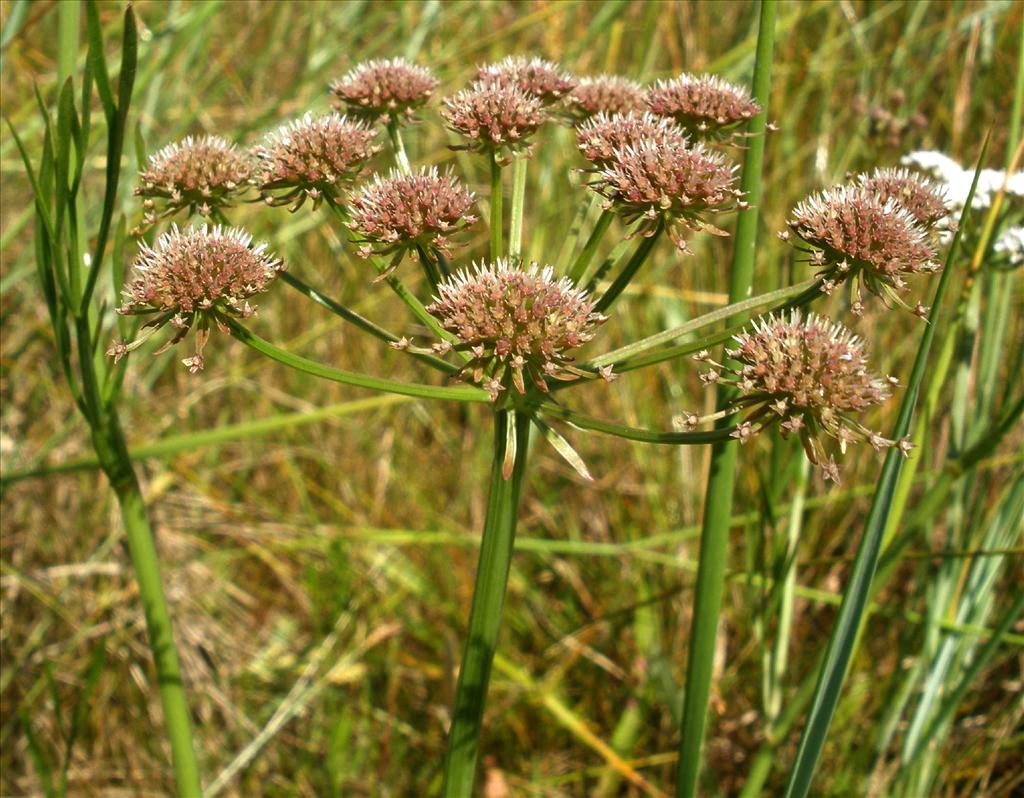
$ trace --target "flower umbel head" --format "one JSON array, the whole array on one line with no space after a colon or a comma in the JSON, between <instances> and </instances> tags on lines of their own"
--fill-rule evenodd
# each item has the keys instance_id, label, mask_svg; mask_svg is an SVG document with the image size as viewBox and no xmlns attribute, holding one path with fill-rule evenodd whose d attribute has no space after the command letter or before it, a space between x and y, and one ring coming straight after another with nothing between
<instances>
[{"instance_id":1,"label":"flower umbel head","mask_svg":"<svg viewBox=\"0 0 1024 798\"><path fill-rule=\"evenodd\" d=\"M913 214L892 198L884 199L860 186L842 186L815 195L800 203L794 210L788 224L792 232L809 245L810 262L820 268L818 275L824 278L823 290L830 291L841 281L851 280L855 299L854 312L862 312L860 284L869 291L906 307L896 293L905 287L904 275L920 272L934 272L940 268L935 261L936 251Z\"/></svg>"},{"instance_id":2,"label":"flower umbel head","mask_svg":"<svg viewBox=\"0 0 1024 798\"><path fill-rule=\"evenodd\" d=\"M396 119L403 117L412 118L416 109L426 104L439 82L431 70L411 63L401 57L389 59L373 60L359 64L347 74L331 86L332 93L345 104L348 111L354 115L374 120L382 116L388 115Z\"/></svg>"},{"instance_id":3,"label":"flower umbel head","mask_svg":"<svg viewBox=\"0 0 1024 798\"><path fill-rule=\"evenodd\" d=\"M207 217L217 210L229 206L234 196L245 191L252 171L252 165L247 155L222 138L214 136L195 138L190 136L181 141L168 145L150 158L146 169L140 173L140 184L135 190L135 195L143 197L144 224L148 226L157 220L159 203L165 207L158 214L164 217L185 208L190 215L196 213Z\"/></svg>"},{"instance_id":4,"label":"flower umbel head","mask_svg":"<svg viewBox=\"0 0 1024 798\"><path fill-rule=\"evenodd\" d=\"M718 137L759 113L761 109L757 102L753 100L747 90L713 75L699 75L683 74L671 81L660 81L648 91L646 101L648 109L654 114L673 118L679 125L694 135L706 137Z\"/></svg>"},{"instance_id":5,"label":"flower umbel head","mask_svg":"<svg viewBox=\"0 0 1024 798\"><path fill-rule=\"evenodd\" d=\"M576 85L577 80L555 63L538 58L528 58L517 56L510 56L499 62L478 67L476 81L484 85L513 86L540 100L543 104L550 105L570 93Z\"/></svg>"},{"instance_id":6,"label":"flower umbel head","mask_svg":"<svg viewBox=\"0 0 1024 798\"><path fill-rule=\"evenodd\" d=\"M462 270L440 285L434 302L426 308L459 340L456 348L470 353L472 358L461 370L462 378L481 384L496 402L500 393L512 386L520 394L526 394L527 377L542 393L549 391L544 378L572 379L585 374L572 366L567 352L593 339L595 328L607 319L595 312L586 292L576 288L568 278L556 279L552 268L533 265L528 269L522 269L504 260L491 264L475 264L473 270ZM439 351L450 348L440 344Z\"/></svg>"},{"instance_id":7,"label":"flower umbel head","mask_svg":"<svg viewBox=\"0 0 1024 798\"><path fill-rule=\"evenodd\" d=\"M440 175L435 167L407 175L394 171L386 179L377 174L374 180L350 196L348 204L351 220L349 225L366 242L360 254L388 254L403 248L436 247L449 256L447 236L475 223L477 218L472 212L476 198L452 173Z\"/></svg>"},{"instance_id":8,"label":"flower umbel head","mask_svg":"<svg viewBox=\"0 0 1024 798\"><path fill-rule=\"evenodd\" d=\"M857 184L865 190L874 194L882 201L893 199L913 215L917 222L928 229L949 215L946 197L946 190L939 184L903 168L880 168L869 174L857 175Z\"/></svg>"},{"instance_id":9,"label":"flower umbel head","mask_svg":"<svg viewBox=\"0 0 1024 798\"><path fill-rule=\"evenodd\" d=\"M570 112L576 119L587 119L599 113L611 114L638 111L643 108L645 94L642 85L623 77L611 75L581 78L567 98L567 104Z\"/></svg>"},{"instance_id":10,"label":"flower umbel head","mask_svg":"<svg viewBox=\"0 0 1024 798\"><path fill-rule=\"evenodd\" d=\"M468 139L468 144L454 149L500 153L505 150L514 153L530 153L528 140L546 120L546 114L539 99L512 85L478 83L444 100L442 115L452 130Z\"/></svg>"},{"instance_id":11,"label":"flower umbel head","mask_svg":"<svg viewBox=\"0 0 1024 798\"><path fill-rule=\"evenodd\" d=\"M728 382L737 387L740 393L733 406L749 412L733 436L743 441L777 422L783 437L797 433L811 462L823 468L826 478L838 480L838 469L833 459L825 456L823 435L836 439L842 454L849 443L868 440L877 450L898 444L868 429L853 417L889 398L895 378L880 378L869 371L864 342L841 325L812 314L803 319L799 311L794 311L787 317L766 316L754 321L749 330L734 336L737 347L725 352L740 363L738 368L715 363L703 352L699 358L713 367L704 376L705 383Z\"/></svg>"},{"instance_id":12,"label":"flower umbel head","mask_svg":"<svg viewBox=\"0 0 1024 798\"><path fill-rule=\"evenodd\" d=\"M266 202L275 206L291 204L294 212L310 197L316 207L324 198L337 199L345 182L354 178L368 159L380 149L373 143L376 133L372 128L335 113L314 118L309 112L303 118L285 125L269 135L255 150L260 165L254 180Z\"/></svg>"},{"instance_id":13,"label":"flower umbel head","mask_svg":"<svg viewBox=\"0 0 1024 798\"><path fill-rule=\"evenodd\" d=\"M641 221L638 233L651 236L660 225L664 225L679 251L689 252L682 230L706 230L715 234L726 235L707 221L707 215L735 209L742 194L736 187L735 167L722 156L700 145L684 146L670 142L645 141L616 151L611 161L602 165L597 172L598 178L590 185L608 200L607 207L614 209L629 223Z\"/></svg>"},{"instance_id":14,"label":"flower umbel head","mask_svg":"<svg viewBox=\"0 0 1024 798\"><path fill-rule=\"evenodd\" d=\"M138 346L154 332L169 322L176 330L175 334L158 352L163 351L182 340L192 328L196 326L195 353L182 362L194 373L204 367L203 349L209 335L211 321L216 322L221 315L248 317L256 310L247 300L265 290L283 266L281 261L266 252L266 244L252 245L251 235L242 229L203 226L199 228L192 227L182 234L176 226L159 238L155 249L143 244L133 266L133 273L123 292L126 302L116 310L119 314L153 316L144 326L145 332L133 342L116 342L107 353L117 360Z\"/></svg>"},{"instance_id":15,"label":"flower umbel head","mask_svg":"<svg viewBox=\"0 0 1024 798\"><path fill-rule=\"evenodd\" d=\"M655 116L649 113L634 112L610 114L600 112L576 127L577 145L582 155L588 160L599 166L606 164L614 159L616 151L647 142L679 148L687 146L685 132L669 119Z\"/></svg>"}]
</instances>

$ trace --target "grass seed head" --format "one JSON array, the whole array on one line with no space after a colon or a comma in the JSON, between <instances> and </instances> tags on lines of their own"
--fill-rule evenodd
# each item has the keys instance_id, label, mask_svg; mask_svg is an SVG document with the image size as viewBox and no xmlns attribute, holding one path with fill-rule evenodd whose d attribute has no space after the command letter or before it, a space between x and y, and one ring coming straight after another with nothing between
<instances>
[{"instance_id":1,"label":"grass seed head","mask_svg":"<svg viewBox=\"0 0 1024 798\"><path fill-rule=\"evenodd\" d=\"M687 146L686 133L669 119L655 116L649 113L630 112L610 114L599 112L579 125L576 130L578 147L582 155L588 160L599 166L606 164L614 159L616 151L646 142L677 147Z\"/></svg>"},{"instance_id":2,"label":"grass seed head","mask_svg":"<svg viewBox=\"0 0 1024 798\"><path fill-rule=\"evenodd\" d=\"M567 278L556 278L552 267L534 264L526 270L501 258L494 264L474 264L473 270L461 270L438 287L438 295L428 309L458 340L458 348L468 351L473 357L462 369L461 376L483 386L494 401L511 386L520 394L526 394L527 378L542 392L548 392L545 378L574 379L582 374L572 366L567 352L590 341L596 329L607 318L593 310L593 302Z\"/></svg>"},{"instance_id":3,"label":"grass seed head","mask_svg":"<svg viewBox=\"0 0 1024 798\"><path fill-rule=\"evenodd\" d=\"M541 100L512 85L476 83L445 100L442 114L451 130L468 139L468 143L460 148L472 151L499 153L506 150L513 153L529 153L529 139L547 119Z\"/></svg>"},{"instance_id":4,"label":"grass seed head","mask_svg":"<svg viewBox=\"0 0 1024 798\"><path fill-rule=\"evenodd\" d=\"M828 292L841 282L851 280L854 287L854 313L862 312L861 284L871 292L906 308L897 293L905 288L904 277L912 273L937 271L936 250L913 214L893 198L884 198L860 185L839 187L821 192L801 202L793 211L788 224L792 232L809 245L810 262L820 268L818 275L824 278L823 290Z\"/></svg>"},{"instance_id":5,"label":"grass seed head","mask_svg":"<svg viewBox=\"0 0 1024 798\"><path fill-rule=\"evenodd\" d=\"M576 85L576 79L555 63L538 58L529 58L518 56L509 56L499 62L478 67L476 81L485 85L504 86L513 86L540 100L545 105L549 105L568 95Z\"/></svg>"},{"instance_id":6,"label":"grass seed head","mask_svg":"<svg viewBox=\"0 0 1024 798\"><path fill-rule=\"evenodd\" d=\"M160 237L154 248L143 244L133 266L132 275L123 292L126 302L117 309L119 314L150 316L154 317L144 325L145 333L134 341L115 343L108 353L117 360L139 345L154 332L169 322L177 331L160 352L181 341L193 326L197 327L195 354L183 361L193 373L204 367L203 349L209 334L211 320L217 322L220 314L245 318L256 312L247 300L266 290L283 266L280 260L267 253L265 243L253 246L251 234L241 229L203 226L182 232L176 226Z\"/></svg>"},{"instance_id":7,"label":"grass seed head","mask_svg":"<svg viewBox=\"0 0 1024 798\"><path fill-rule=\"evenodd\" d=\"M705 383L728 382L736 386L741 394L733 404L749 412L733 435L742 441L778 422L783 438L797 433L811 462L822 467L827 478L838 479L838 470L832 458L825 459L822 434L835 439L844 454L848 443L868 440L877 450L897 444L868 429L853 417L889 399L895 379L882 378L869 371L864 342L843 326L813 314L803 317L798 310L787 316L768 315L755 320L749 329L735 336L736 347L726 353L740 364L736 367L713 363L705 356L701 358L714 367L704 375Z\"/></svg>"},{"instance_id":8,"label":"grass seed head","mask_svg":"<svg viewBox=\"0 0 1024 798\"><path fill-rule=\"evenodd\" d=\"M366 243L360 254L388 254L402 248L436 247L449 256L448 236L475 223L478 218L471 212L477 198L451 173L440 175L435 167L407 175L393 171L386 179L377 174L374 180L350 196L348 204L351 218L350 226Z\"/></svg>"},{"instance_id":9,"label":"grass seed head","mask_svg":"<svg viewBox=\"0 0 1024 798\"><path fill-rule=\"evenodd\" d=\"M234 197L246 190L253 168L248 156L223 138L213 136L189 137L166 146L150 158L147 167L140 174L140 184L135 190L135 195L144 198L144 225L149 226L156 222L159 204L164 206L158 215L167 216L185 208L190 215L196 213L208 217L218 210L229 206Z\"/></svg>"},{"instance_id":10,"label":"grass seed head","mask_svg":"<svg viewBox=\"0 0 1024 798\"><path fill-rule=\"evenodd\" d=\"M332 93L344 103L349 113L372 120L387 116L397 119L413 117L416 110L426 104L440 83L431 70L411 63L402 58L393 58L367 61L358 65L331 87Z\"/></svg>"},{"instance_id":11,"label":"grass seed head","mask_svg":"<svg viewBox=\"0 0 1024 798\"><path fill-rule=\"evenodd\" d=\"M615 151L611 160L600 167L591 187L607 199L607 206L615 210L629 223L640 220L639 235L650 235L663 223L680 252L690 252L683 237L684 231L706 229L715 234L726 235L707 221L708 215L735 209L742 194L736 187L736 168L723 156L699 144L686 145L670 139L661 142L648 140Z\"/></svg>"},{"instance_id":12,"label":"grass seed head","mask_svg":"<svg viewBox=\"0 0 1024 798\"><path fill-rule=\"evenodd\" d=\"M685 73L672 80L659 82L647 91L646 106L653 114L672 118L682 127L692 134L703 137L718 137L759 113L761 109L746 89L713 75L694 75Z\"/></svg>"},{"instance_id":13,"label":"grass seed head","mask_svg":"<svg viewBox=\"0 0 1024 798\"><path fill-rule=\"evenodd\" d=\"M893 199L913 215L920 225L930 228L948 216L949 212L946 196L946 190L939 184L904 168L880 168L869 174L857 175L857 184L867 191L873 193L882 201Z\"/></svg>"},{"instance_id":14,"label":"grass seed head","mask_svg":"<svg viewBox=\"0 0 1024 798\"><path fill-rule=\"evenodd\" d=\"M571 114L578 119L587 119L599 113L614 114L641 110L644 106L645 89L638 83L620 76L610 75L601 75L581 78L566 100Z\"/></svg>"},{"instance_id":15,"label":"grass seed head","mask_svg":"<svg viewBox=\"0 0 1024 798\"><path fill-rule=\"evenodd\" d=\"M271 205L291 205L294 212L308 199L312 199L315 208L326 196L333 201L339 197L344 183L354 178L365 164L381 147L373 143L377 132L365 124L335 113L314 117L308 113L303 117L283 126L268 136L254 151L260 165L254 179L264 200Z\"/></svg>"}]
</instances>

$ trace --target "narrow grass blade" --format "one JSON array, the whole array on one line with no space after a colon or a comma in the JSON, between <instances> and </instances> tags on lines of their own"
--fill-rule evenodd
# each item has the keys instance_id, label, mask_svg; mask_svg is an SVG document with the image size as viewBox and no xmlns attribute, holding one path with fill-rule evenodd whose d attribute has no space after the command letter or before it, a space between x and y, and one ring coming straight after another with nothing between
<instances>
[{"instance_id":1,"label":"narrow grass blade","mask_svg":"<svg viewBox=\"0 0 1024 798\"><path fill-rule=\"evenodd\" d=\"M840 695L868 602L897 481L902 467L902 458L897 449L891 449L886 457L847 588L827 650L825 662L819 676L814 698L787 787L786 798L805 798L808 793ZM953 266L989 143L987 136L978 161L973 182L960 218L958 230L951 243L907 387L892 438L901 438L909 432L918 397L926 371L929 355L944 297L953 271Z\"/></svg>"}]
</instances>

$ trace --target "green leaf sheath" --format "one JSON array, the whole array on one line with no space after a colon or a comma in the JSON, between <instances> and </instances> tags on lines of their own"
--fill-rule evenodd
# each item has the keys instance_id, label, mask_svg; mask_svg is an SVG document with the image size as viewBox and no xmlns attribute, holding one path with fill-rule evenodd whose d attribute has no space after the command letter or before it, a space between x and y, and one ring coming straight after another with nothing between
<instances>
[{"instance_id":1,"label":"green leaf sheath","mask_svg":"<svg viewBox=\"0 0 1024 798\"><path fill-rule=\"evenodd\" d=\"M465 647L457 686L446 758L443 795L447 798L466 798L472 795L486 697L496 646L513 550L519 500L526 463L530 421L526 414L500 411L496 414L493 458L490 480L490 492ZM502 473L510 424L514 424L515 463L510 478L505 480Z\"/></svg>"}]
</instances>

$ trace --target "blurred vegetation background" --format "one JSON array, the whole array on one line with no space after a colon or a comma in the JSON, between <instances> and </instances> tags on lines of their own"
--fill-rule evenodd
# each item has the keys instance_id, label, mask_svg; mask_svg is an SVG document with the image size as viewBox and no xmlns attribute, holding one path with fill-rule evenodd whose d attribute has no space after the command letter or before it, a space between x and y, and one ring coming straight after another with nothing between
<instances>
[{"instance_id":1,"label":"blurred vegetation background","mask_svg":"<svg viewBox=\"0 0 1024 798\"><path fill-rule=\"evenodd\" d=\"M123 410L154 516L207 779L222 796L420 796L437 790L449 707L473 583L489 453L483 409L443 406L328 384L272 364L224 336L214 336L203 375L191 377L173 357L132 356ZM484 795L639 795L670 791L707 451L631 445L616 438L571 434L597 482L585 484L552 450L537 446L531 461L484 740ZM112 498L100 473L87 467L91 448L55 361L45 307L34 279L31 193L7 128L0 142L2 276L0 280L0 443L5 479L30 469L41 474L3 486L0 792L13 796L44 794L46 766L63 763L69 726L78 717L68 795L163 796L173 789L141 613ZM646 82L688 71L710 71L746 83L752 68L757 5L749 2L139 2L140 63L121 204L130 229L142 213L130 192L139 158L187 134L215 133L246 146L305 110L327 110L329 82L363 59L403 55L436 69L445 95L465 85L477 64L513 54L541 55L581 74L615 72ZM1022 784L1024 626L1018 619L910 774L904 761L906 731L950 692L1023 579L1021 429L1017 428L957 487L956 502L914 513L950 456L950 413L970 413L978 385L954 371L940 392L905 521L906 545L893 554L823 757L815 795L1020 795ZM990 167L1005 167L1021 44L1022 5L1010 2L844 2L782 2L779 17L763 207L764 221L754 289L759 293L810 276L774 236L797 200L855 170L894 163L911 149L938 149L970 167L991 128ZM842 487L803 477L799 448L765 438L742 449L728 589L708 741L707 795L772 795L780 793L881 461L862 447L845 458ZM255 204L229 215L282 255L296 275L396 330L405 310L346 247L324 213L275 211ZM609 349L724 304L731 240L698 235L688 258L663 243L596 343ZM42 124L33 91L54 102L58 63L56 2L2 3L2 110L31 149L41 147ZM423 380L414 362L361 335L281 285L263 298L252 328L285 348L342 368ZM579 204L590 202L570 130L547 126L530 167L525 226L526 257L554 262ZM712 399L690 362L675 362L576 392L582 410L635 425L669 428L679 412L708 410ZM878 371L906 374L922 322L874 303L856 327L868 336ZM451 151L434 102L405 137L413 164L451 164L483 198L488 188L483 159ZM773 668L786 533L793 516L799 525L796 600L785 668ZM1024 339L1024 295L1017 279L992 413L1006 402ZM114 71L123 3L100 5ZM485 254L486 230L479 224L457 260ZM104 164L100 152L88 167L97 211ZM895 399L868 423L885 431L896 415ZM100 647L106 655L96 680L88 669ZM391 168L387 151L366 172Z\"/></svg>"}]
</instances>

